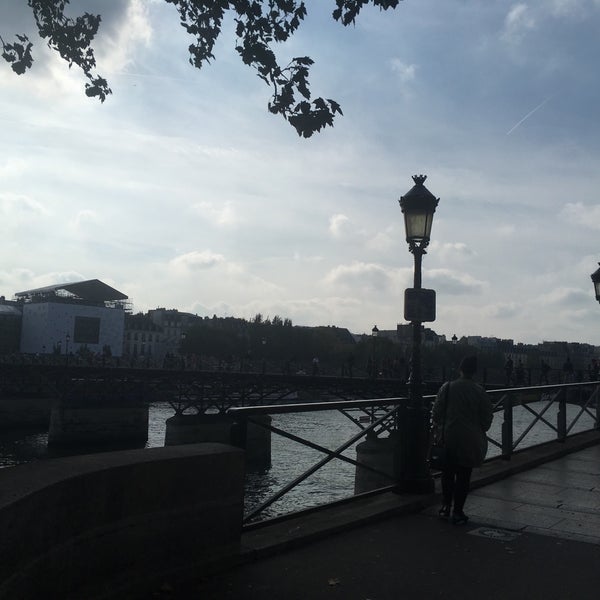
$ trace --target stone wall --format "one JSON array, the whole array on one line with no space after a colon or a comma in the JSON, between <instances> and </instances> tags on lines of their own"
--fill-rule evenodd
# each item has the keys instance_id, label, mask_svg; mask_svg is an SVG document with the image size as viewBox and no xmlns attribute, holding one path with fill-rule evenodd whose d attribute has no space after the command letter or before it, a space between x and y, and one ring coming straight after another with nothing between
<instances>
[{"instance_id":1,"label":"stone wall","mask_svg":"<svg viewBox=\"0 0 600 600\"><path fill-rule=\"evenodd\" d=\"M55 459L0 470L0 599L66 598L125 598L128 589L152 590L171 577L180 579L193 571L195 575L239 552L243 506L244 456L242 450L223 444L208 443L139 450L133 450Z\"/></svg>"}]
</instances>

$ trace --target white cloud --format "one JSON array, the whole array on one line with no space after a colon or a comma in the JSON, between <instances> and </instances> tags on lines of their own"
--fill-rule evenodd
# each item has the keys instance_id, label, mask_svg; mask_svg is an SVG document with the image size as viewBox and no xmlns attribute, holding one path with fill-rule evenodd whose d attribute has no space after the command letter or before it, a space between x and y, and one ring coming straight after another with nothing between
<instances>
[{"instance_id":1,"label":"white cloud","mask_svg":"<svg viewBox=\"0 0 600 600\"><path fill-rule=\"evenodd\" d=\"M529 6L523 3L512 5L505 19L504 28L502 35L503 39L511 43L517 43L521 41L528 31L534 29L536 25L536 21Z\"/></svg>"},{"instance_id":2,"label":"white cloud","mask_svg":"<svg viewBox=\"0 0 600 600\"><path fill-rule=\"evenodd\" d=\"M227 201L220 205L216 203L207 201L202 201L194 204L192 207L195 213L202 218L219 227L234 227L238 222L238 217L236 211L232 202Z\"/></svg>"},{"instance_id":3,"label":"white cloud","mask_svg":"<svg viewBox=\"0 0 600 600\"><path fill-rule=\"evenodd\" d=\"M393 229L390 229L384 232L379 232L369 239L366 243L367 248L373 251L382 253L386 252L392 248L397 244L397 237L392 234Z\"/></svg>"},{"instance_id":4,"label":"white cloud","mask_svg":"<svg viewBox=\"0 0 600 600\"><path fill-rule=\"evenodd\" d=\"M329 231L334 238L341 238L348 231L350 223L350 219L346 215L342 214L335 214L330 217L329 222Z\"/></svg>"},{"instance_id":5,"label":"white cloud","mask_svg":"<svg viewBox=\"0 0 600 600\"><path fill-rule=\"evenodd\" d=\"M70 220L69 226L76 232L81 232L86 229L87 226L91 225L95 225L99 223L99 218L97 212L93 210L89 209L85 209L77 212L77 214Z\"/></svg>"},{"instance_id":6,"label":"white cloud","mask_svg":"<svg viewBox=\"0 0 600 600\"><path fill-rule=\"evenodd\" d=\"M590 298L592 294L592 288L590 284L590 292L575 288L558 287L545 294L541 301L543 304L566 307L572 308L575 307L588 307L590 304Z\"/></svg>"},{"instance_id":7,"label":"white cloud","mask_svg":"<svg viewBox=\"0 0 600 600\"><path fill-rule=\"evenodd\" d=\"M435 240L430 245L431 251L436 253L442 261L445 261L476 256L476 254L466 243L460 242L447 242L443 243Z\"/></svg>"},{"instance_id":8,"label":"white cloud","mask_svg":"<svg viewBox=\"0 0 600 600\"><path fill-rule=\"evenodd\" d=\"M503 237L512 237L516 234L517 230L516 226L511 224L501 224L495 226L493 230L498 236Z\"/></svg>"},{"instance_id":9,"label":"white cloud","mask_svg":"<svg viewBox=\"0 0 600 600\"><path fill-rule=\"evenodd\" d=\"M514 302L507 302L505 303L496 303L484 308L484 314L494 319L510 319L514 318L520 314L522 310L522 306Z\"/></svg>"},{"instance_id":10,"label":"white cloud","mask_svg":"<svg viewBox=\"0 0 600 600\"><path fill-rule=\"evenodd\" d=\"M20 175L24 173L28 166L27 162L23 159L19 158L7 158L4 164L0 164L0 180Z\"/></svg>"},{"instance_id":11,"label":"white cloud","mask_svg":"<svg viewBox=\"0 0 600 600\"><path fill-rule=\"evenodd\" d=\"M590 229L600 231L600 204L590 206L586 205L581 202L576 202L574 203L567 203L562 211L562 216L570 223Z\"/></svg>"},{"instance_id":12,"label":"white cloud","mask_svg":"<svg viewBox=\"0 0 600 600\"><path fill-rule=\"evenodd\" d=\"M134 62L134 48L140 42L148 46L152 39L152 28L147 9L141 0L130 0L125 13L115 20L115 28L111 35L99 30L106 35L99 36L99 46L97 59L100 70L105 69L110 73L124 69Z\"/></svg>"},{"instance_id":13,"label":"white cloud","mask_svg":"<svg viewBox=\"0 0 600 600\"><path fill-rule=\"evenodd\" d=\"M178 270L182 269L191 271L209 269L222 264L225 263L225 258L222 254L214 253L208 249L203 251L193 251L176 257L170 261L170 266Z\"/></svg>"},{"instance_id":14,"label":"white cloud","mask_svg":"<svg viewBox=\"0 0 600 600\"><path fill-rule=\"evenodd\" d=\"M431 282L432 286L436 289L445 293L454 295L469 294L481 294L487 288L488 284L473 277L465 273L458 273L448 269L431 269L427 271L427 277Z\"/></svg>"},{"instance_id":15,"label":"white cloud","mask_svg":"<svg viewBox=\"0 0 600 600\"><path fill-rule=\"evenodd\" d=\"M30 224L32 220L46 217L52 213L42 203L27 196L10 193L0 193L0 228L13 228L24 222Z\"/></svg>"},{"instance_id":16,"label":"white cloud","mask_svg":"<svg viewBox=\"0 0 600 600\"><path fill-rule=\"evenodd\" d=\"M404 62L398 58L393 58L390 62L391 70L396 74L398 78L402 83L406 83L414 80L416 75L417 66L413 64L408 64Z\"/></svg>"},{"instance_id":17,"label":"white cloud","mask_svg":"<svg viewBox=\"0 0 600 600\"><path fill-rule=\"evenodd\" d=\"M391 280L390 273L381 266L373 263L366 263L357 261L349 265L340 265L329 271L325 278L325 282L334 286L350 287L364 290L375 291L383 291L389 287Z\"/></svg>"}]
</instances>

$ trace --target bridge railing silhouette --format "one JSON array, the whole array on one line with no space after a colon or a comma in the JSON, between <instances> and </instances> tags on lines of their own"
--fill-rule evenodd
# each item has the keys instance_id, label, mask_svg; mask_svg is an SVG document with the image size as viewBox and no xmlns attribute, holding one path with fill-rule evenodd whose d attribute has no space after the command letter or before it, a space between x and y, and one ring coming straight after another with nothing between
<instances>
[{"instance_id":1,"label":"bridge railing silhouette","mask_svg":"<svg viewBox=\"0 0 600 600\"><path fill-rule=\"evenodd\" d=\"M244 527L251 527L274 517L265 517L266 510L319 470L336 459L374 474L389 483L376 489L373 493L394 489L395 483L392 473L343 454L369 435L378 437L396 432L399 415L398 408L408 400L400 397L354 401L315 402L286 405L232 407L228 411L236 423L236 443L244 446L246 426L250 423L262 427L289 440L306 446L321 453L323 457L257 505L249 508L244 517ZM562 442L569 436L584 431L600 428L600 381L573 383L488 390L495 411L499 416L488 435L490 446L488 457L509 460L514 452L555 440ZM357 426L356 433L332 450L273 424L267 424L259 418L265 415L285 415L339 410ZM424 399L431 403L436 397L429 394ZM281 512L277 517L285 516Z\"/></svg>"}]
</instances>

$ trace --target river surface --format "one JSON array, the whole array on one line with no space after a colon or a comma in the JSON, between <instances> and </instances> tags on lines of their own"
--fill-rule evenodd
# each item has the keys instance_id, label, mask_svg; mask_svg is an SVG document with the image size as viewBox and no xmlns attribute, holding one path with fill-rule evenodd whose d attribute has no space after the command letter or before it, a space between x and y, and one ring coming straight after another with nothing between
<instances>
[{"instance_id":1,"label":"river surface","mask_svg":"<svg viewBox=\"0 0 600 600\"><path fill-rule=\"evenodd\" d=\"M300 475L323 457L322 453L280 436L272 434L272 464L270 468L247 473L246 486L246 509L249 510L260 504L285 485ZM275 516L345 498L353 495L355 466L334 459L308 478L266 510L262 518ZM336 449L359 431L357 425L346 416L337 411L326 411L300 414L274 415L272 425L330 449ZM51 458L47 448L47 432L23 431L0 432L0 468ZM146 447L160 447L164 445L166 419L175 414L169 403L155 403L150 405L149 418L149 437ZM556 438L556 433L542 422L538 422L517 449L534 445ZM514 407L514 441L527 428L534 418L527 410L521 407ZM595 425L592 418L585 412L569 433L590 429ZM499 442L502 417L502 413L496 413L489 436ZM554 404L544 414L545 420L555 424L558 406ZM580 412L579 406L567 405L567 424ZM488 457L499 455L499 449L490 443ZM356 458L355 445L343 453L350 458ZM540 402L529 405L538 412L546 404Z\"/></svg>"}]
</instances>

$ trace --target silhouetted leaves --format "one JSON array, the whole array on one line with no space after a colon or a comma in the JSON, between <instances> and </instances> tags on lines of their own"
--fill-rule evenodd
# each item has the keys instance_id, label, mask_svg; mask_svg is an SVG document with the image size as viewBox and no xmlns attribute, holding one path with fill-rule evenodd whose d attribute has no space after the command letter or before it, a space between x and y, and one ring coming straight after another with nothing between
<instances>
[{"instance_id":1,"label":"silhouetted leaves","mask_svg":"<svg viewBox=\"0 0 600 600\"><path fill-rule=\"evenodd\" d=\"M81 68L86 77L90 81L86 85L86 95L91 96L97 96L102 102L111 91L105 79L94 74L96 63L93 51L90 45L97 32L101 20L101 16L85 13L74 20L65 16L64 9L69 0L27 0L34 16L40 37L47 40L48 46L58 52L63 59L67 61L70 67L74 64ZM3 51L2 56L11 66L16 73L22 74L32 66L33 60L31 52L32 44L24 34L15 36L21 43L6 44L0 36Z\"/></svg>"},{"instance_id":2,"label":"silhouetted leaves","mask_svg":"<svg viewBox=\"0 0 600 600\"><path fill-rule=\"evenodd\" d=\"M235 16L237 42L235 47L244 63L254 68L260 78L274 90L268 106L269 112L280 115L295 128L299 136L306 138L327 126L332 126L336 114L342 114L340 105L333 100L320 98L311 101L309 75L313 60L306 56L294 58L285 68L280 66L272 45L286 41L299 27L307 13L304 1L298 0L164 0L176 7L183 27L195 40L188 48L190 55L189 62L198 69L215 58L213 50L221 30L226 11L232 11ZM39 34L70 66L74 64L81 68L87 79L85 94L90 97L97 97L103 102L111 91L106 80L94 73L96 63L91 44L98 30L101 16L85 13L74 20L65 16L64 9L69 0L28 0L37 25ZM32 45L25 35L16 35L18 41L10 44L0 38L2 56L16 73L21 74L31 67L33 60L31 51ZM401 0L335 0L337 8L333 12L333 18L345 26L353 23L363 7L369 3L384 9L395 8Z\"/></svg>"}]
</instances>

